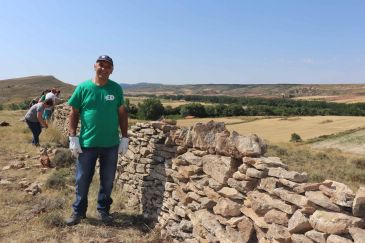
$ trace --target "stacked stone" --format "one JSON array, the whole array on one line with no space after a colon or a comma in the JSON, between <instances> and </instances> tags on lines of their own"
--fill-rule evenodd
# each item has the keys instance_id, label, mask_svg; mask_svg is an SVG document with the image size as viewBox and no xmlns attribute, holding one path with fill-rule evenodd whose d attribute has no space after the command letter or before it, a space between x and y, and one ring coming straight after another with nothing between
<instances>
[{"instance_id":1,"label":"stacked stone","mask_svg":"<svg viewBox=\"0 0 365 243\"><path fill-rule=\"evenodd\" d=\"M53 124L57 129L57 130L61 132L66 139L68 136L68 131L69 123L68 116L71 110L70 106L68 106L68 105L64 103L56 106L52 115L52 120Z\"/></svg>"},{"instance_id":2,"label":"stacked stone","mask_svg":"<svg viewBox=\"0 0 365 243\"><path fill-rule=\"evenodd\" d=\"M224 124L211 122L205 124L199 123L190 128L181 128L158 122L151 123L139 123L129 129L130 143L129 150L125 156L121 157L118 167L118 178L128 201L127 206L136 209L147 217L158 220L162 235L176 242L359 242L365 242L364 220L365 216L365 188L361 187L356 194L344 184L329 180L319 183L308 183L307 174L288 170L288 166L281 162L280 158L263 156L266 150L266 146L261 139L254 135L243 136L225 129Z\"/></svg>"},{"instance_id":3,"label":"stacked stone","mask_svg":"<svg viewBox=\"0 0 365 243\"><path fill-rule=\"evenodd\" d=\"M130 142L129 149L125 155L121 157L118 163L118 181L127 200L127 207L135 210L141 213L146 217L152 219L156 219L162 204L163 195L165 191L165 185L168 185L166 174L166 167L170 166L171 160L176 154L177 146L168 146L164 144L169 131L177 127L158 122L151 123L138 123L130 128L128 132Z\"/></svg>"},{"instance_id":4,"label":"stacked stone","mask_svg":"<svg viewBox=\"0 0 365 243\"><path fill-rule=\"evenodd\" d=\"M266 146L254 136L240 136L234 133L230 134L218 124L198 124L190 129L182 129L174 130L165 142L179 146L177 150L182 151L186 148L187 152L180 154L171 160L171 168L166 169L167 180L162 207L158 219L164 236L172 237L176 242L354 242L364 242L365 233L363 220L365 203L364 189L360 189L356 196L345 184L327 180L321 183L307 183L307 174L288 170L288 166L281 162L280 158L262 156Z\"/></svg>"}]
</instances>

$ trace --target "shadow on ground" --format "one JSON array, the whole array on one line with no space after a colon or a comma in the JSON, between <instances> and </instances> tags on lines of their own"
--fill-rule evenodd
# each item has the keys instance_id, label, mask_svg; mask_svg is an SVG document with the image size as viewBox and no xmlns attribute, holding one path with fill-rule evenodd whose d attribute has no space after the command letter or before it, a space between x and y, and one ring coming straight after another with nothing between
<instances>
[{"instance_id":1,"label":"shadow on ground","mask_svg":"<svg viewBox=\"0 0 365 243\"><path fill-rule=\"evenodd\" d=\"M102 222L99 218L91 217L86 218L88 219L83 220L83 224L84 223L96 226L105 226L119 229L123 229L132 228L137 230L143 233L149 233L151 230L152 221L147 219L142 216L144 215L133 215L117 212L115 212L111 214L114 219L112 223L106 224Z\"/></svg>"}]
</instances>

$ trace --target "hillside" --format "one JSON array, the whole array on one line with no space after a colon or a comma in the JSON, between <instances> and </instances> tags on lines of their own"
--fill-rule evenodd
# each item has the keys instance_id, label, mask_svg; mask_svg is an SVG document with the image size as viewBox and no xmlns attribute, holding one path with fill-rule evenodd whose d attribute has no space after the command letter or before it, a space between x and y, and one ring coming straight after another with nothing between
<instances>
[{"instance_id":1,"label":"hillside","mask_svg":"<svg viewBox=\"0 0 365 243\"><path fill-rule=\"evenodd\" d=\"M168 85L157 83L142 83L130 84L120 83L127 96L158 95L199 95L214 96L218 95L229 96L245 96L271 98L289 97L295 99L318 100L331 101L344 103L365 102L365 84L204 84ZM63 98L67 97L72 94L75 86L70 84L65 83L52 76L31 76L4 80L0 80L0 104L18 103L39 96L42 91L54 87L61 89L61 94Z\"/></svg>"},{"instance_id":2,"label":"hillside","mask_svg":"<svg viewBox=\"0 0 365 243\"><path fill-rule=\"evenodd\" d=\"M336 101L350 102L353 100L363 101L365 96L365 84L207 84L185 85L174 85L152 84L143 83L143 85L129 85L123 86L127 95L136 95L153 94L160 95L164 94L171 95L203 95L212 96L216 95L233 96L246 96L272 98L290 97L290 98L315 100Z\"/></svg>"},{"instance_id":3,"label":"hillside","mask_svg":"<svg viewBox=\"0 0 365 243\"><path fill-rule=\"evenodd\" d=\"M43 90L49 89L54 87L61 90L61 97L67 97L71 95L75 87L75 86L63 82L52 76L31 76L29 77L17 78L4 80L0 80L0 104L18 103L23 101L27 99L32 99L40 95Z\"/></svg>"}]
</instances>

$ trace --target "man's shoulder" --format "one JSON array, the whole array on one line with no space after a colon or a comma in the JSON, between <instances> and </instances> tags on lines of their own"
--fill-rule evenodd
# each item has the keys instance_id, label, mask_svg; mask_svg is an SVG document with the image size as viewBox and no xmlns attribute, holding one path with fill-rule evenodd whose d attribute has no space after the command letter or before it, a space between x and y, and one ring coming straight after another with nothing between
<instances>
[{"instance_id":1,"label":"man's shoulder","mask_svg":"<svg viewBox=\"0 0 365 243\"><path fill-rule=\"evenodd\" d=\"M118 83L114 81L109 79L109 81L110 85L114 87L122 89L120 88L122 88Z\"/></svg>"},{"instance_id":2,"label":"man's shoulder","mask_svg":"<svg viewBox=\"0 0 365 243\"><path fill-rule=\"evenodd\" d=\"M92 82L91 79L88 79L84 81L77 85L77 87L86 87L90 86Z\"/></svg>"}]
</instances>

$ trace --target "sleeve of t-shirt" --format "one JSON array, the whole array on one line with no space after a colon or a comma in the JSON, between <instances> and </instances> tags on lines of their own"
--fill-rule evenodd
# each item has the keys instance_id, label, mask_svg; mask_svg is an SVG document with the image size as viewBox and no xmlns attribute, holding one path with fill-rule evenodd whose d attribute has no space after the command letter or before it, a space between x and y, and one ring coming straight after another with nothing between
<instances>
[{"instance_id":1,"label":"sleeve of t-shirt","mask_svg":"<svg viewBox=\"0 0 365 243\"><path fill-rule=\"evenodd\" d=\"M118 107L121 107L119 106L124 105L124 97L123 90L121 87L120 90L118 100Z\"/></svg>"},{"instance_id":2,"label":"sleeve of t-shirt","mask_svg":"<svg viewBox=\"0 0 365 243\"><path fill-rule=\"evenodd\" d=\"M81 107L81 88L82 87L78 86L77 87L73 93L71 97L68 101L67 104L75 108L76 109L80 109Z\"/></svg>"}]
</instances>

